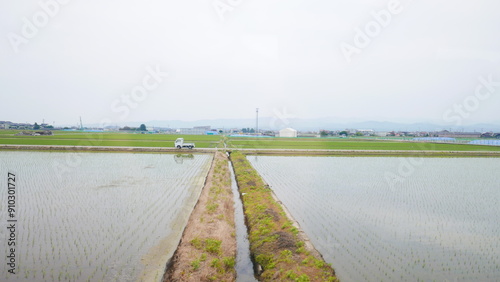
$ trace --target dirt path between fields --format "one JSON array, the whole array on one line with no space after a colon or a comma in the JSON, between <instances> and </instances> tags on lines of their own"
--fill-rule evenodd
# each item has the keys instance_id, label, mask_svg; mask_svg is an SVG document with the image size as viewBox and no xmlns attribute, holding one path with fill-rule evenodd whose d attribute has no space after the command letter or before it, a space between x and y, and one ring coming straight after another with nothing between
<instances>
[{"instance_id":1,"label":"dirt path between fields","mask_svg":"<svg viewBox=\"0 0 500 282\"><path fill-rule=\"evenodd\" d=\"M500 157L500 151L454 151L406 150L352 150L318 149L250 149L225 148L228 152L239 151L247 155L305 156L347 156L402 157ZM84 152L152 152L175 153L187 154L188 153L213 153L218 149L212 148L178 149L171 147L141 147L119 146L86 146L64 145L27 145L5 144L0 144L0 151L14 150L43 151L63 151L75 153Z\"/></svg>"},{"instance_id":2,"label":"dirt path between fields","mask_svg":"<svg viewBox=\"0 0 500 282\"><path fill-rule=\"evenodd\" d=\"M227 155L221 152L216 152L213 161L200 197L191 215L178 247L169 263L163 281L236 281L236 275L234 268L236 257L236 245L234 215L234 204Z\"/></svg>"}]
</instances>

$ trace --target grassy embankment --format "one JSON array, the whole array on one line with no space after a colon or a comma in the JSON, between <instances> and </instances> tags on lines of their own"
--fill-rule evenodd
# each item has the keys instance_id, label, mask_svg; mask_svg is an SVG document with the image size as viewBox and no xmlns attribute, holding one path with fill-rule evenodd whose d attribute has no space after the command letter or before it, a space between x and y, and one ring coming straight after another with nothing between
<instances>
[{"instance_id":1,"label":"grassy embankment","mask_svg":"<svg viewBox=\"0 0 500 282\"><path fill-rule=\"evenodd\" d=\"M228 145L231 148L254 149L308 149L312 150L317 149L342 150L410 150L423 151L427 150L434 151L500 151L500 147L496 146L457 144L426 143L422 142L407 142L380 140L342 139L299 138L233 138L229 138Z\"/></svg>"},{"instance_id":2,"label":"grassy embankment","mask_svg":"<svg viewBox=\"0 0 500 282\"><path fill-rule=\"evenodd\" d=\"M299 236L299 230L295 227L282 208L272 197L272 193L255 170L250 164L244 155L239 152L233 152L230 157L234 167L239 190L242 195L244 209L249 235L251 253L254 261L262 267L262 272L258 274L258 279L264 281L337 281L333 268L320 257L313 255L311 251L307 250L304 242Z\"/></svg>"},{"instance_id":3,"label":"grassy embankment","mask_svg":"<svg viewBox=\"0 0 500 282\"><path fill-rule=\"evenodd\" d=\"M236 275L235 269L236 251L236 244L234 218L234 205L227 156L221 152L216 152L205 186L194 210L183 233L182 239L165 274L164 281L235 281Z\"/></svg>"}]
</instances>

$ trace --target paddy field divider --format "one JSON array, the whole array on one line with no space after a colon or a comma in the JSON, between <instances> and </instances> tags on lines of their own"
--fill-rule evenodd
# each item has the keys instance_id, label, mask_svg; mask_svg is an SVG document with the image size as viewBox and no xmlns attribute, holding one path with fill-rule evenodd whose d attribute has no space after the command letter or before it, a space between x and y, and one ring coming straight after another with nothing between
<instances>
[{"instance_id":1,"label":"paddy field divider","mask_svg":"<svg viewBox=\"0 0 500 282\"><path fill-rule=\"evenodd\" d=\"M221 151L215 153L201 193L185 227L180 241L172 257L166 265L166 271L163 277L163 281L236 281L235 265L236 261L236 245L234 217L234 204L227 155Z\"/></svg>"},{"instance_id":2,"label":"paddy field divider","mask_svg":"<svg viewBox=\"0 0 500 282\"><path fill-rule=\"evenodd\" d=\"M230 155L243 205L249 240L251 256L255 266L256 278L261 281L338 281L334 270L331 265L327 264L306 238L297 225L274 196L270 188L263 180L247 159L245 155L238 151L233 151Z\"/></svg>"}]
</instances>

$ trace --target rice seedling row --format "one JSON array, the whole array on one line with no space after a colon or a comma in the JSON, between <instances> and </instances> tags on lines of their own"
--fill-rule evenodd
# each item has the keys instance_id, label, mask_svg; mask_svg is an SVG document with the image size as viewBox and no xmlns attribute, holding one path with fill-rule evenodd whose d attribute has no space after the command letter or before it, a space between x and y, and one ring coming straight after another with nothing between
<instances>
[{"instance_id":1,"label":"rice seedling row","mask_svg":"<svg viewBox=\"0 0 500 282\"><path fill-rule=\"evenodd\" d=\"M277 157L249 156L248 158L307 233L316 247L335 268L341 281L498 281L500 277L500 224L499 215L500 181L497 171L500 167L500 159L433 158L424 159L422 165L417 167L413 173L394 185L389 185L386 178L387 172L397 172L402 158L294 157Z\"/></svg>"},{"instance_id":2,"label":"rice seedling row","mask_svg":"<svg viewBox=\"0 0 500 282\"><path fill-rule=\"evenodd\" d=\"M64 153L30 152L0 152L0 171L13 170L17 172L19 189L18 273L14 275L7 273L5 264L1 266L3 276L0 280L13 281L130 281L140 279L142 272L146 269L157 272L160 280L166 263L165 258L152 255L149 251L159 248L167 255L175 246L166 247L162 240L178 240L194 203L193 199L198 195L209 167L211 156L199 155L178 165L173 155L155 154L101 154L97 153L81 154L81 164L65 172L58 178L52 166L54 162L64 162L68 155ZM4 210L6 192L0 195L0 210Z\"/></svg>"}]
</instances>

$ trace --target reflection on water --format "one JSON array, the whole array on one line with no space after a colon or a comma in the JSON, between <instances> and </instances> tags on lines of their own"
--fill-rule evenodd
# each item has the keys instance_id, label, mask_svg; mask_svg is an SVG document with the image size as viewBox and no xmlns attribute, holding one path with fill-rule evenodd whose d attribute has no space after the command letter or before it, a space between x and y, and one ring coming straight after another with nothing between
<instances>
[{"instance_id":1,"label":"reflection on water","mask_svg":"<svg viewBox=\"0 0 500 282\"><path fill-rule=\"evenodd\" d=\"M250 257L250 248L248 238L247 225L246 227L245 222L242 202L238 188L232 164L233 163L229 162L230 171L231 175L231 180L232 190L234 198L235 218L236 235L237 247L237 259L236 264L237 282L250 282L257 281L254 277L253 264Z\"/></svg>"},{"instance_id":2,"label":"reflection on water","mask_svg":"<svg viewBox=\"0 0 500 282\"><path fill-rule=\"evenodd\" d=\"M75 157L71 153L37 152L0 152L0 175L7 175L7 170L16 172L18 188L18 223L16 249L18 272L14 275L7 272L7 264L0 264L0 281L126 281L147 280L152 277L162 277L169 254L173 253L192 209L195 204L210 166L211 155L187 156L190 161L178 166L170 154L88 153L79 154L79 162L62 170L56 170L54 164L65 164L69 157ZM6 210L7 194L0 189L0 210L3 217ZM6 228L0 228L0 242L6 235ZM0 254L4 254L5 244L0 244Z\"/></svg>"},{"instance_id":3,"label":"reflection on water","mask_svg":"<svg viewBox=\"0 0 500 282\"><path fill-rule=\"evenodd\" d=\"M282 201L302 227L315 246L324 256L327 262L332 263L342 282L356 281L500 281L500 183L500 159L474 158L427 158L393 188L389 185L385 176L388 171L397 175L402 158L299 157L260 156L258 162L249 157L252 164L272 187L278 198Z\"/></svg>"},{"instance_id":4,"label":"reflection on water","mask_svg":"<svg viewBox=\"0 0 500 282\"><path fill-rule=\"evenodd\" d=\"M175 156L174 154L174 159L177 164L184 164L182 163L186 160L194 160L195 156L192 154L176 154Z\"/></svg>"}]
</instances>

